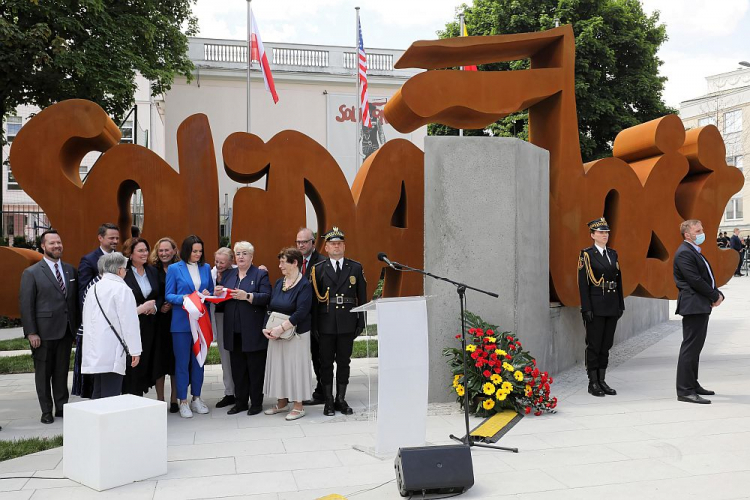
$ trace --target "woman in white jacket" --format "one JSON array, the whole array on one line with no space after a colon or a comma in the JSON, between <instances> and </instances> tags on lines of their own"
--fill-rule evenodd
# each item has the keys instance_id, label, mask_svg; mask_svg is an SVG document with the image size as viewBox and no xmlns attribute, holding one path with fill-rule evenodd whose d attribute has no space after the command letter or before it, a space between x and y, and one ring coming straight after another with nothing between
<instances>
[{"instance_id":1,"label":"woman in white jacket","mask_svg":"<svg viewBox=\"0 0 750 500\"><path fill-rule=\"evenodd\" d=\"M137 367L142 349L138 314L134 295L123 279L126 273L127 260L119 251L104 255L99 259L98 267L101 278L88 292L83 307L83 326L84 336L81 373L94 374L93 399L115 396L121 394L122 384L126 369L126 354L132 355L131 367Z\"/></svg>"}]
</instances>

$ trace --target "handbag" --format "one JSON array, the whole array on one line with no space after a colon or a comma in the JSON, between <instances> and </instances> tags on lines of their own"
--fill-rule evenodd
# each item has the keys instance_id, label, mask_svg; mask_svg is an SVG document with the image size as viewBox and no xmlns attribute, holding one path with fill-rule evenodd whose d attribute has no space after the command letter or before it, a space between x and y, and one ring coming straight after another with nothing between
<instances>
[{"instance_id":1,"label":"handbag","mask_svg":"<svg viewBox=\"0 0 750 500\"><path fill-rule=\"evenodd\" d=\"M101 312L108 324L111 329L114 333L123 348L126 355L126 367L130 367L132 358L127 345L124 340L117 331L112 324L108 318L98 298L98 295L96 290L96 286L93 286L94 293L96 300Z\"/></svg>"},{"instance_id":2,"label":"handbag","mask_svg":"<svg viewBox=\"0 0 750 500\"><path fill-rule=\"evenodd\" d=\"M266 329L270 330L277 326L281 326L283 322L289 320L290 316L277 312L271 312L268 320L266 325ZM291 328L284 331L276 338L282 340L289 340L296 336L297 336L296 325Z\"/></svg>"}]
</instances>

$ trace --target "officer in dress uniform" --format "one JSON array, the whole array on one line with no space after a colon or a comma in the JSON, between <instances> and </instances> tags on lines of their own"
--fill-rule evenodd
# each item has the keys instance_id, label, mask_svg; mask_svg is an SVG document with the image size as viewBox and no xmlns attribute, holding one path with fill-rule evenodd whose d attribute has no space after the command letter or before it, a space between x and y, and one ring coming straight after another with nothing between
<instances>
[{"instance_id":1,"label":"officer in dress uniform","mask_svg":"<svg viewBox=\"0 0 750 500\"><path fill-rule=\"evenodd\" d=\"M581 301L581 311L586 331L586 341L585 362L589 380L588 392L595 396L616 395L616 391L605 382L605 374L608 363L609 351L612 346L617 322L625 310L621 276L617 253L607 246L610 228L603 217L587 223L594 245L581 250L578 263L578 282Z\"/></svg>"},{"instance_id":2,"label":"officer in dress uniform","mask_svg":"<svg viewBox=\"0 0 750 500\"><path fill-rule=\"evenodd\" d=\"M336 410L347 416L353 413L345 399L350 372L350 363L354 340L364 330L365 322L364 313L351 313L350 309L366 303L366 283L361 263L344 257L345 247L345 234L336 226L325 235L325 250L329 257L314 265L311 274L311 279L317 299L313 305L313 334L318 336L321 366L320 370L325 399L324 415L333 416ZM336 394L335 401L333 396L334 362L336 363Z\"/></svg>"}]
</instances>

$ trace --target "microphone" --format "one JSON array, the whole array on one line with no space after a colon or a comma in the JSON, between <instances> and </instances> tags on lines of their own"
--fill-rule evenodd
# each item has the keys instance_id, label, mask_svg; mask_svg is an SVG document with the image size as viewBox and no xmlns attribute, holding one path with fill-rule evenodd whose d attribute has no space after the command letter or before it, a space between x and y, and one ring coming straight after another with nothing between
<instances>
[{"instance_id":1,"label":"microphone","mask_svg":"<svg viewBox=\"0 0 750 500\"><path fill-rule=\"evenodd\" d=\"M394 264L394 263L389 260L385 252L381 252L377 254L377 259L387 264L387 265L395 270L399 270Z\"/></svg>"}]
</instances>

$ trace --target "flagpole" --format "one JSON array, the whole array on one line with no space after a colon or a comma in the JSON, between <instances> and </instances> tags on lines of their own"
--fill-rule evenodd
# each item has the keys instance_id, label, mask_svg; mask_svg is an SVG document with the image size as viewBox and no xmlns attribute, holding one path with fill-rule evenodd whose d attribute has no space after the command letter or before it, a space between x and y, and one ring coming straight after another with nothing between
<instances>
[{"instance_id":1,"label":"flagpole","mask_svg":"<svg viewBox=\"0 0 750 500\"><path fill-rule=\"evenodd\" d=\"M360 7L355 7L356 16L354 62L355 78L356 82L355 111L355 174L357 173L360 166L360 149L359 144L360 140L361 107L361 91L360 86L359 63L359 13Z\"/></svg>"},{"instance_id":2,"label":"flagpole","mask_svg":"<svg viewBox=\"0 0 750 500\"><path fill-rule=\"evenodd\" d=\"M247 0L247 122L246 126L248 135L250 132L250 67L253 63L252 58L252 39L251 41L253 27L252 16L253 9L250 5L251 0Z\"/></svg>"},{"instance_id":3,"label":"flagpole","mask_svg":"<svg viewBox=\"0 0 750 500\"><path fill-rule=\"evenodd\" d=\"M462 13L460 14L459 15L459 37L463 37L464 31L464 14ZM459 129L459 136L463 136L463 129ZM465 68L461 65L460 70L462 70Z\"/></svg>"}]
</instances>

